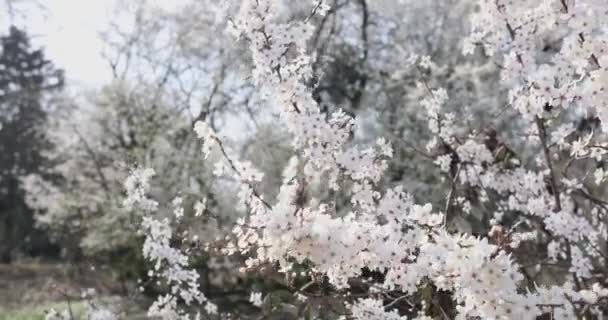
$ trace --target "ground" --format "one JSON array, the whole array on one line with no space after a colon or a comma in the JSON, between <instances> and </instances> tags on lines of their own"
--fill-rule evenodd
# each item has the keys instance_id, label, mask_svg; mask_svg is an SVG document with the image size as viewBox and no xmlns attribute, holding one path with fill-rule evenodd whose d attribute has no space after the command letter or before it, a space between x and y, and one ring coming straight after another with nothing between
<instances>
[{"instance_id":1,"label":"ground","mask_svg":"<svg viewBox=\"0 0 608 320\"><path fill-rule=\"evenodd\" d=\"M133 286L117 281L117 277L107 270L99 270L83 266L79 266L51 263L30 262L5 265L0 265L0 320L34 320L43 319L46 310L53 308L60 310L68 308L68 299L74 315L79 319L86 307L86 303L79 298L84 290L94 288L101 302L114 302L124 300L124 297L134 290ZM130 303L130 308L138 303Z\"/></svg>"}]
</instances>

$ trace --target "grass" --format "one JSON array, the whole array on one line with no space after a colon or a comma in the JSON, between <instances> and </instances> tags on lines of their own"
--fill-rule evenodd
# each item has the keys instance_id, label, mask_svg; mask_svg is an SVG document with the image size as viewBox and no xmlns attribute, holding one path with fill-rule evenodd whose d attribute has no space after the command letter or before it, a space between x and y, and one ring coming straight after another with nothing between
<instances>
[{"instance_id":1,"label":"grass","mask_svg":"<svg viewBox=\"0 0 608 320\"><path fill-rule=\"evenodd\" d=\"M110 306L121 299L116 293L117 285L112 275L108 272L85 269L76 272L72 266L60 264L31 262L33 263L22 262L9 265L0 264L0 320L44 320L47 311L51 309L62 311L68 308L67 302L59 292L58 288L74 297L71 307L75 320L86 320L87 302L79 299L79 292L85 288L94 288L99 294L95 301Z\"/></svg>"},{"instance_id":2,"label":"grass","mask_svg":"<svg viewBox=\"0 0 608 320\"><path fill-rule=\"evenodd\" d=\"M0 320L44 320L46 310L54 309L60 311L67 309L67 303L63 302L64 303L51 303L40 305L27 305L12 309L4 309L0 306ZM87 308L85 302L74 302L72 305L72 309L75 319L84 319L85 312Z\"/></svg>"}]
</instances>

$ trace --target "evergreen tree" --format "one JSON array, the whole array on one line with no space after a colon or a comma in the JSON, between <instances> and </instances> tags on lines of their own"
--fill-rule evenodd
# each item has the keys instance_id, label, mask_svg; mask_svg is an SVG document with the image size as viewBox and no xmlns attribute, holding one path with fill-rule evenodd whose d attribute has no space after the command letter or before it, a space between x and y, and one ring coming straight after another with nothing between
<instances>
[{"instance_id":1,"label":"evergreen tree","mask_svg":"<svg viewBox=\"0 0 608 320\"><path fill-rule=\"evenodd\" d=\"M35 229L33 211L26 206L23 190L20 185L20 177L27 174L43 172L44 159L43 152L51 147L40 130L45 122L48 111L45 107L48 93L60 89L63 84L63 71L55 68L51 62L45 58L42 50L32 48L27 33L11 25L8 35L0 37L0 124L2 128L0 132L0 262L10 262L12 256L17 253L33 253L38 250L48 249L48 242L44 234Z\"/></svg>"}]
</instances>

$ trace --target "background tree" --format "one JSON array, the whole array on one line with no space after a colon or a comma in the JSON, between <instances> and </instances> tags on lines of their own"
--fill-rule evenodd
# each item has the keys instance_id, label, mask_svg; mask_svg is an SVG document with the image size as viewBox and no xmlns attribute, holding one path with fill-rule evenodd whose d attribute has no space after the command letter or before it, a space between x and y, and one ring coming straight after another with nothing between
<instances>
[{"instance_id":1,"label":"background tree","mask_svg":"<svg viewBox=\"0 0 608 320\"><path fill-rule=\"evenodd\" d=\"M33 211L26 206L24 191L20 185L20 176L44 172L43 168L49 164L44 157L44 152L53 147L41 131L44 127L48 111L51 106L51 93L60 89L63 84L63 74L61 70L56 69L50 61L45 58L42 50L31 48L27 33L13 26L7 35L0 38L0 119L2 127L0 135L0 259L5 262L10 261L12 256L18 253L50 253L45 234L34 229Z\"/></svg>"},{"instance_id":2,"label":"background tree","mask_svg":"<svg viewBox=\"0 0 608 320\"><path fill-rule=\"evenodd\" d=\"M240 49L230 45L226 39L199 36L214 32L215 17L196 1L171 9L159 7L148 1L134 1L120 4L115 8L116 21L103 32L104 54L114 78L98 89L63 96L58 108L51 113L44 129L46 137L56 146L47 153L52 162L48 169L49 175L29 174L23 180L28 193L29 205L41 213L37 217L37 224L48 231L60 242L69 259L77 262L84 258L96 257L101 262L119 262L116 266L134 276L132 270L140 250L140 236L135 230L140 217L138 213L125 211L123 204L123 181L133 167L152 166L166 173L164 179L153 181L154 194L168 202L178 199L191 206L204 203L206 209L195 218L195 210L186 210L184 220L193 223L183 230L202 239L210 240L228 233L238 215L231 205L235 200L235 193L224 191L231 185L229 181L220 182L222 187L211 188L213 167L207 166L199 156L200 146L192 127L196 120L207 119L220 129L230 120L253 125L254 110L241 118L240 109L251 100L251 86L233 76L240 66L229 62L241 59ZM162 209L162 215L171 215L171 206ZM245 153L249 148L247 143L239 140ZM236 138L246 135L243 129ZM47 178L58 175L59 180Z\"/></svg>"}]
</instances>

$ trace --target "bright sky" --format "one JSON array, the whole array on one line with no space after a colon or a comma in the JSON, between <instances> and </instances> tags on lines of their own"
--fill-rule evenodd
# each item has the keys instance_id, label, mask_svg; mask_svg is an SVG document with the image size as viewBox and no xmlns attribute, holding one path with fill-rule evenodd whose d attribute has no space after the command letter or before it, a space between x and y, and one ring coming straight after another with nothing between
<instances>
[{"instance_id":1,"label":"bright sky","mask_svg":"<svg viewBox=\"0 0 608 320\"><path fill-rule=\"evenodd\" d=\"M44 4L45 9L29 6L26 10L27 18L17 16L15 20L16 24L21 27L25 26L27 32L31 35L34 45L44 47L46 56L58 66L66 71L67 80L72 84L90 87L97 86L109 80L111 76L108 65L103 59L101 54L102 46L98 33L106 27L109 21L113 0L45 0L39 2ZM4 7L0 16L0 22L3 34L7 32L10 20L6 14L6 7Z\"/></svg>"}]
</instances>

